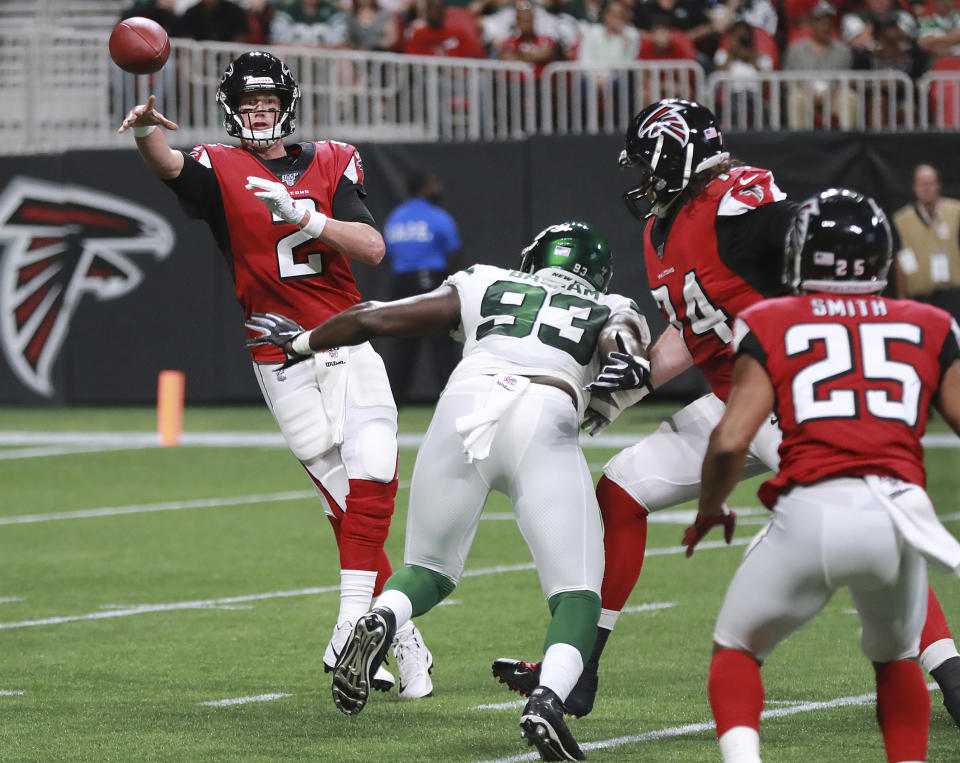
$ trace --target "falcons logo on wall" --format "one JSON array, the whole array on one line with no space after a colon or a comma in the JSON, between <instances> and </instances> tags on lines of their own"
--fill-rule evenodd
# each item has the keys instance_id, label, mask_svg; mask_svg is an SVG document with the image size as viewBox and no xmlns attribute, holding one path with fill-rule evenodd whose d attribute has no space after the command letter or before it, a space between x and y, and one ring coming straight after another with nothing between
<instances>
[{"instance_id":1,"label":"falcons logo on wall","mask_svg":"<svg viewBox=\"0 0 960 763\"><path fill-rule=\"evenodd\" d=\"M690 136L690 129L681 112L681 106L677 104L666 103L645 119L638 129L638 138L656 138L663 134L668 135L678 141L681 146L686 146Z\"/></svg>"},{"instance_id":2,"label":"falcons logo on wall","mask_svg":"<svg viewBox=\"0 0 960 763\"><path fill-rule=\"evenodd\" d=\"M43 396L52 396L51 370L66 338L73 315L85 294L100 300L118 299L134 290L143 280L142 270L127 255L146 253L162 260L170 253L174 240L173 228L161 217L141 206L113 195L82 187L16 176L0 195L0 342L10 366L25 385Z\"/></svg>"}]
</instances>

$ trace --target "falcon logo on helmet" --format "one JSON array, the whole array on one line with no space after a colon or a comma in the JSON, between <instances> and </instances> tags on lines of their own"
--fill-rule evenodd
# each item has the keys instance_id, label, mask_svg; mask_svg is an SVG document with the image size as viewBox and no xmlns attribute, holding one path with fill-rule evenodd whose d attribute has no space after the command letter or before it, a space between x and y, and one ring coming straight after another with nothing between
<instances>
[{"instance_id":1,"label":"falcon logo on helmet","mask_svg":"<svg viewBox=\"0 0 960 763\"><path fill-rule=\"evenodd\" d=\"M679 142L681 146L685 146L690 136L690 129L682 114L681 107L675 102L665 101L641 122L636 134L640 138L656 138L662 134L672 137Z\"/></svg>"},{"instance_id":2,"label":"falcon logo on helmet","mask_svg":"<svg viewBox=\"0 0 960 763\"><path fill-rule=\"evenodd\" d=\"M54 394L51 371L68 333L72 318L85 295L101 301L119 298L134 290L142 282L142 270L126 255L148 253L159 259L168 256L174 241L173 229L163 218L141 206L112 195L90 189L17 176L0 195L0 306L0 342L11 368L26 386L47 398Z\"/></svg>"}]
</instances>

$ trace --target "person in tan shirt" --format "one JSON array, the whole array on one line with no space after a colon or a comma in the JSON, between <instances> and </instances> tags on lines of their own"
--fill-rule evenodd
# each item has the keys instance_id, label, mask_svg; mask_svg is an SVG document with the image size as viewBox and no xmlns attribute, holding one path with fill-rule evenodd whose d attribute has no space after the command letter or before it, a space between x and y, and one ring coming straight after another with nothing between
<instances>
[{"instance_id":1,"label":"person in tan shirt","mask_svg":"<svg viewBox=\"0 0 960 763\"><path fill-rule=\"evenodd\" d=\"M897 296L928 302L948 311L956 318L960 319L960 200L942 197L937 169L930 165L922 164L915 167L913 186L915 201L898 210L893 218L900 245L897 257Z\"/></svg>"}]
</instances>

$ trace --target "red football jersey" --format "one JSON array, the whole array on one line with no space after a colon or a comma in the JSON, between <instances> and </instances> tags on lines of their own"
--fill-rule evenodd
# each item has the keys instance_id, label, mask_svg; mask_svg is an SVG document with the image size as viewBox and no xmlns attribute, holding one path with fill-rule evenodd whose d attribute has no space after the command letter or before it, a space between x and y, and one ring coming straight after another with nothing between
<instances>
[{"instance_id":1,"label":"red football jersey","mask_svg":"<svg viewBox=\"0 0 960 763\"><path fill-rule=\"evenodd\" d=\"M232 256L231 266L238 299L247 318L252 312L275 312L288 316L305 328L311 328L360 301L348 257L304 233L296 226L277 219L252 191L245 188L248 175L275 179L272 172L251 153L243 149L219 144L204 144L194 149L191 155L200 162L213 168L222 193ZM324 214L330 215L336 187L344 175L359 185L363 183L363 172L359 154L353 146L335 141L315 142L316 152L308 168L291 184L285 181L291 196ZM285 358L283 351L271 344L252 348L254 361L282 362Z\"/></svg>"},{"instance_id":2,"label":"red football jersey","mask_svg":"<svg viewBox=\"0 0 960 763\"><path fill-rule=\"evenodd\" d=\"M713 180L705 191L683 205L673 221L662 252L657 251L652 238L653 218L648 220L644 230L644 251L648 282L655 300L668 321L680 330L696 365L703 372L713 392L724 401L729 393L732 372L732 317L765 297L723 262L720 255L715 227L718 218L746 214L760 206L785 199L785 195L776 185L769 170L746 166L735 168Z\"/></svg>"},{"instance_id":3,"label":"red football jersey","mask_svg":"<svg viewBox=\"0 0 960 763\"><path fill-rule=\"evenodd\" d=\"M758 494L765 506L772 507L778 494L794 483L807 484L829 477L885 475L923 486L926 480L920 440L925 431L930 402L947 367L960 356L960 328L947 312L922 303L873 296L806 295L765 300L740 314L735 323L734 351L751 355L764 365L776 390L775 408L783 434L778 475L763 484Z\"/></svg>"}]
</instances>

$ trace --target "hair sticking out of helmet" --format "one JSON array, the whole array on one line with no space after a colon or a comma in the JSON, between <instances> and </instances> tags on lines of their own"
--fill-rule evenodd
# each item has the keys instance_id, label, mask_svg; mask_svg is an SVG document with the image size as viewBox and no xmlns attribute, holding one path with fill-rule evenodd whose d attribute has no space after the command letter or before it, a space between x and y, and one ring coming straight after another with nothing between
<instances>
[{"instance_id":1,"label":"hair sticking out of helmet","mask_svg":"<svg viewBox=\"0 0 960 763\"><path fill-rule=\"evenodd\" d=\"M795 292L825 292L845 295L879 293L886 287L888 270L892 260L892 237L887 217L873 199L850 189L829 188L808 199L799 207L785 241L784 282Z\"/></svg>"},{"instance_id":2,"label":"hair sticking out of helmet","mask_svg":"<svg viewBox=\"0 0 960 763\"><path fill-rule=\"evenodd\" d=\"M293 133L296 127L295 116L300 97L299 87L288 67L279 59L267 52L253 51L240 56L227 67L217 89L216 98L224 113L224 126L228 134L259 147L264 148ZM278 96L280 106L273 125L267 129L252 129L240 110L240 101L243 96L251 93L268 93Z\"/></svg>"},{"instance_id":3,"label":"hair sticking out of helmet","mask_svg":"<svg viewBox=\"0 0 960 763\"><path fill-rule=\"evenodd\" d=\"M648 105L633 118L625 136L625 147L621 152L618 163L621 168L634 168L640 171L640 183L624 194L624 200L632 213L642 220L652 214L659 217L665 216L695 175L705 171L728 159L730 154L723 151L723 140L715 115L708 109L689 100L670 98Z\"/></svg>"},{"instance_id":4,"label":"hair sticking out of helmet","mask_svg":"<svg viewBox=\"0 0 960 763\"><path fill-rule=\"evenodd\" d=\"M605 238L594 226L584 222L570 221L549 226L539 233L521 253L520 270L529 274L545 268L555 268L569 272L583 281L592 288L605 293L613 275L612 254Z\"/></svg>"}]
</instances>

